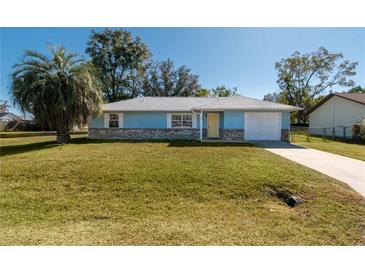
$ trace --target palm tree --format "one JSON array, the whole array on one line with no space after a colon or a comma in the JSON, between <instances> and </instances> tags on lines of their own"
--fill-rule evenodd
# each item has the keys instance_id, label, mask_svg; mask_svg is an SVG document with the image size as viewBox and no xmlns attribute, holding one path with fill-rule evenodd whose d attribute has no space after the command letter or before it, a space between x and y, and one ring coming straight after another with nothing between
<instances>
[{"instance_id":1,"label":"palm tree","mask_svg":"<svg viewBox=\"0 0 365 274\"><path fill-rule=\"evenodd\" d=\"M29 112L33 114L36 121L43 126L57 129L57 143L68 143L70 140L70 132L73 127L81 125L86 122L87 118L91 115L99 112L103 101L102 94L95 76L93 67L75 54L68 51L63 47L57 47L53 46L49 48L51 56L49 57L35 51L26 51L22 60L14 66L14 70L11 76L11 92L14 104L20 107L23 112Z\"/></svg>"}]
</instances>

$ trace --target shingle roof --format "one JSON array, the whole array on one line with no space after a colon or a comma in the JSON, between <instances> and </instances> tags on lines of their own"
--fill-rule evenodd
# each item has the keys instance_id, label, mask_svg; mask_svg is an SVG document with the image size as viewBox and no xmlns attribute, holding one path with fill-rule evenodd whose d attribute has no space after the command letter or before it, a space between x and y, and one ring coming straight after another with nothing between
<instances>
[{"instance_id":1,"label":"shingle roof","mask_svg":"<svg viewBox=\"0 0 365 274\"><path fill-rule=\"evenodd\" d=\"M356 102L365 105L365 93L331 93L325 97L316 105L309 109L307 113L308 115L318 108L334 96L336 96Z\"/></svg>"},{"instance_id":2,"label":"shingle roof","mask_svg":"<svg viewBox=\"0 0 365 274\"><path fill-rule=\"evenodd\" d=\"M137 98L115 102L104 105L103 111L191 111L193 107L206 104L212 101L215 98L201 97L137 97Z\"/></svg>"},{"instance_id":3,"label":"shingle roof","mask_svg":"<svg viewBox=\"0 0 365 274\"><path fill-rule=\"evenodd\" d=\"M266 101L251 98L242 96L233 96L229 97L139 97L132 99L106 104L103 108L104 111L173 111L212 110L256 110L279 111L292 111L301 110L302 108Z\"/></svg>"},{"instance_id":4,"label":"shingle roof","mask_svg":"<svg viewBox=\"0 0 365 274\"><path fill-rule=\"evenodd\" d=\"M365 93L336 93L337 96L350 100L356 102L363 104L365 104Z\"/></svg>"},{"instance_id":5,"label":"shingle roof","mask_svg":"<svg viewBox=\"0 0 365 274\"><path fill-rule=\"evenodd\" d=\"M301 110L302 108L268 101L260 100L252 98L241 96L233 96L229 97L221 97L209 103L192 109L213 110L268 110L273 111L277 110L284 111L282 110L292 111Z\"/></svg>"}]
</instances>

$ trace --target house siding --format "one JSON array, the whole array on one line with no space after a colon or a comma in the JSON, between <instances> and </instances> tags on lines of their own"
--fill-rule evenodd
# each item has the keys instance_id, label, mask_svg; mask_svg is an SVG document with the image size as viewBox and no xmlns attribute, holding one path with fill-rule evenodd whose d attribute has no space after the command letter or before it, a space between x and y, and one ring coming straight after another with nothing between
<instances>
[{"instance_id":1,"label":"house siding","mask_svg":"<svg viewBox=\"0 0 365 274\"><path fill-rule=\"evenodd\" d=\"M142 129L151 128L162 129L167 128L167 114L172 112L123 112L123 128L144 128ZM90 128L104 128L104 116L102 113L101 115L92 117L90 120ZM197 120L197 127L200 128L199 114ZM117 112L109 112L112 113L119 113ZM189 113L191 112L186 112Z\"/></svg>"},{"instance_id":2,"label":"house siding","mask_svg":"<svg viewBox=\"0 0 365 274\"><path fill-rule=\"evenodd\" d=\"M224 129L244 129L244 112L242 111L224 111Z\"/></svg>"},{"instance_id":3,"label":"house siding","mask_svg":"<svg viewBox=\"0 0 365 274\"><path fill-rule=\"evenodd\" d=\"M282 112L281 115L281 129L290 129L290 112Z\"/></svg>"},{"instance_id":4,"label":"house siding","mask_svg":"<svg viewBox=\"0 0 365 274\"><path fill-rule=\"evenodd\" d=\"M104 128L104 115L92 117L90 121L89 137L96 139L102 138L103 139L177 139L194 140L199 139L200 118L200 114L196 115L196 128L192 129L174 129L168 128L167 122L168 118L168 113L174 113L172 112L130 112L123 112L123 128L117 129L108 129ZM224 111L214 113L219 113L219 120L220 138L223 140L229 140L233 141L240 140L244 140L244 128L245 130L244 119L245 114L244 111ZM281 121L282 139L287 141L290 127L290 112L282 112ZM209 112L203 112L203 138L206 138L207 120L207 116Z\"/></svg>"},{"instance_id":5,"label":"house siding","mask_svg":"<svg viewBox=\"0 0 365 274\"><path fill-rule=\"evenodd\" d=\"M104 128L104 116L102 113L101 115L95 116L94 116L90 119L90 123L89 128Z\"/></svg>"},{"instance_id":6,"label":"house siding","mask_svg":"<svg viewBox=\"0 0 365 274\"><path fill-rule=\"evenodd\" d=\"M158 129L167 128L167 112L124 112L124 128L144 128L142 129L150 128L154 128Z\"/></svg>"},{"instance_id":7,"label":"house siding","mask_svg":"<svg viewBox=\"0 0 365 274\"><path fill-rule=\"evenodd\" d=\"M344 137L344 131L343 127L347 127L345 133L347 137L351 137L352 133L351 129L352 125L356 123L365 116L365 105L342 98L337 96L333 96L332 98L319 107L309 115L309 127L312 134L317 134L322 135L324 131L323 128L326 128L326 134L330 136L333 134L333 128L335 128L335 136L340 137Z\"/></svg>"},{"instance_id":8,"label":"house siding","mask_svg":"<svg viewBox=\"0 0 365 274\"><path fill-rule=\"evenodd\" d=\"M167 112L124 112L123 123L124 121L123 128L167 128ZM244 129L244 111L225 111L223 112L219 112L219 127L226 129ZM104 128L104 118L102 114L98 116L94 116L90 121L90 128ZM290 112L282 112L282 129L290 129ZM206 111L203 115L203 128L206 129L207 127L207 115ZM200 128L200 113L197 116L197 128Z\"/></svg>"}]
</instances>

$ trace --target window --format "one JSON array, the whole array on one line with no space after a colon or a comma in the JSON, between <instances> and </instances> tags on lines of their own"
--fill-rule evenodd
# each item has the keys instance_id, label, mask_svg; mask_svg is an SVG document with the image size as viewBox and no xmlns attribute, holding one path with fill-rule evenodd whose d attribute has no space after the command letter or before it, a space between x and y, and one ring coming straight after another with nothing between
<instances>
[{"instance_id":1,"label":"window","mask_svg":"<svg viewBox=\"0 0 365 274\"><path fill-rule=\"evenodd\" d=\"M171 123L171 127L174 128L192 128L192 114L172 114Z\"/></svg>"},{"instance_id":2,"label":"window","mask_svg":"<svg viewBox=\"0 0 365 274\"><path fill-rule=\"evenodd\" d=\"M119 115L117 114L109 114L109 128L119 128Z\"/></svg>"}]
</instances>

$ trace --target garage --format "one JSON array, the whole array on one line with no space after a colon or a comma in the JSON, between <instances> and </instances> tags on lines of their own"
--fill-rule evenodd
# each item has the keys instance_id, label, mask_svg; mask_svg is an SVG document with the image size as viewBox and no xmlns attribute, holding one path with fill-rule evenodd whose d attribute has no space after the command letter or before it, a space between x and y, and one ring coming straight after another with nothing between
<instances>
[{"instance_id":1,"label":"garage","mask_svg":"<svg viewBox=\"0 0 365 274\"><path fill-rule=\"evenodd\" d=\"M281 112L244 112L244 124L245 132L244 130L245 140L281 140Z\"/></svg>"}]
</instances>

